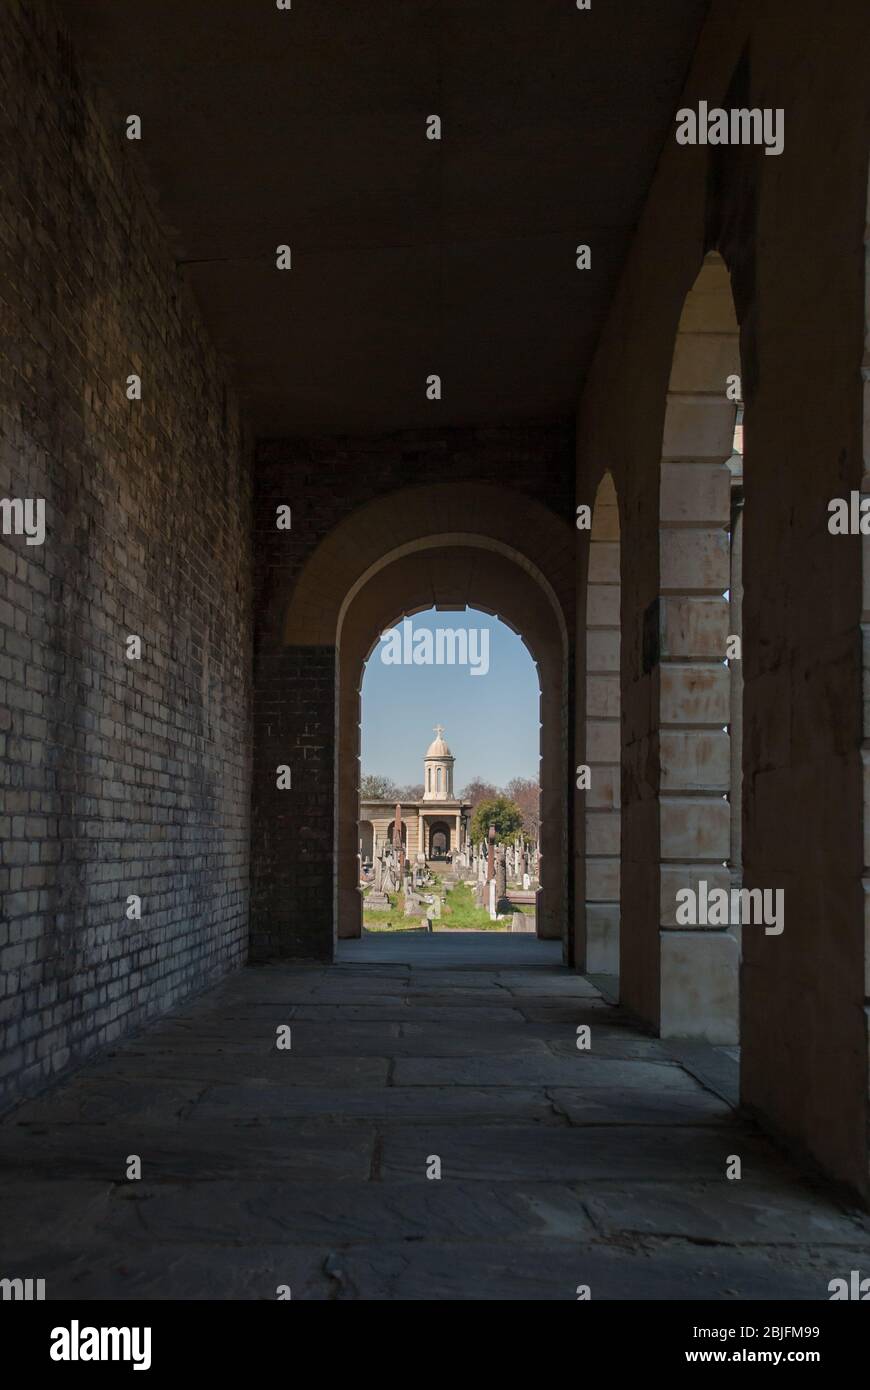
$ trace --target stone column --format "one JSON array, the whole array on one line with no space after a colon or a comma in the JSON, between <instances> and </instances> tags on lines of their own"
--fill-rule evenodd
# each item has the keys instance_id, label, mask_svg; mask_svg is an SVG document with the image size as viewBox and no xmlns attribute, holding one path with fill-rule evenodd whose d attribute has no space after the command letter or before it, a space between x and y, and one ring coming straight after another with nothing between
<instances>
[{"instance_id":1,"label":"stone column","mask_svg":"<svg viewBox=\"0 0 870 1390\"><path fill-rule=\"evenodd\" d=\"M730 788L730 672L724 663L728 630L729 546L731 474L726 462L732 455L736 410L725 394L728 371L739 372L738 340L722 340L733 327L733 313L724 265L710 280L704 333L698 332L692 295L687 300L674 357L665 421L660 489L660 594L656 639L658 663L659 713L660 937L659 1024L660 1035L699 1038L718 1045L737 1042L738 1000L738 956L736 939L727 927L681 926L676 922L676 894L680 889L730 888L731 810L727 798Z\"/></svg>"},{"instance_id":2,"label":"stone column","mask_svg":"<svg viewBox=\"0 0 870 1390\"><path fill-rule=\"evenodd\" d=\"M587 596L586 695L586 762L590 768L590 786L585 795L586 901L585 960L578 959L576 965L594 973L619 974L621 798L620 649L620 564L619 517L615 487L609 474L605 474L596 496L590 539Z\"/></svg>"}]
</instances>

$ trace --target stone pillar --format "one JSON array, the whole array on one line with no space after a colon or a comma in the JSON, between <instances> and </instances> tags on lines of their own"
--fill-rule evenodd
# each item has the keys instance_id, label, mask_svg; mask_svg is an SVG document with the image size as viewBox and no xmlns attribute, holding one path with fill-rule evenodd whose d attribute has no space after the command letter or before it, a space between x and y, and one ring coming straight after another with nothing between
<instances>
[{"instance_id":1,"label":"stone pillar","mask_svg":"<svg viewBox=\"0 0 870 1390\"><path fill-rule=\"evenodd\" d=\"M621 812L620 807L621 756L620 695L620 567L619 518L616 493L611 476L605 473L596 496L590 539L587 598L586 695L586 762L590 768L590 786L585 795L586 907L585 960L576 960L576 966L594 973L619 974L619 961Z\"/></svg>"},{"instance_id":2,"label":"stone pillar","mask_svg":"<svg viewBox=\"0 0 870 1390\"><path fill-rule=\"evenodd\" d=\"M731 795L731 863L733 885L738 888L742 883L742 793L743 775L742 762L743 740L743 661L741 652L741 659L730 662ZM743 586L742 563L743 541L743 504L742 471L738 478L732 470L730 612L729 628L731 634L743 636Z\"/></svg>"},{"instance_id":3,"label":"stone pillar","mask_svg":"<svg viewBox=\"0 0 870 1390\"><path fill-rule=\"evenodd\" d=\"M731 773L730 722L730 672L724 663L729 621L730 552L729 547L731 474L726 462L732 453L736 408L726 395L727 374L739 371L739 360L734 322L727 271L722 264L707 277L704 332L698 332L693 294L688 297L675 351L665 419L660 489L660 594L657 629L657 658L659 727L660 937L659 1029L662 1036L692 1037L718 1044L735 1044L738 1034L738 953L736 939L727 927L681 926L676 923L676 894L680 889L730 888L731 810L728 800Z\"/></svg>"}]
</instances>

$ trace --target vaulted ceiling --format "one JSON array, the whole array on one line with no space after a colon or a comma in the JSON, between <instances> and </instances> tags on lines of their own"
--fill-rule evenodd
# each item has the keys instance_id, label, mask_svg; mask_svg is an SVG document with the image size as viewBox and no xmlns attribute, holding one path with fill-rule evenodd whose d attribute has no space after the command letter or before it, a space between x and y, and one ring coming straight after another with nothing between
<instances>
[{"instance_id":1,"label":"vaulted ceiling","mask_svg":"<svg viewBox=\"0 0 870 1390\"><path fill-rule=\"evenodd\" d=\"M442 424L490 424L570 416L679 97L707 0L594 0L591 11L579 11L573 0L295 0L283 11L270 0L60 0L74 42L119 117L138 113L143 123L142 143L123 141L126 157L144 162L173 244L260 436L374 431ZM442 378L442 401L426 400L426 378L435 372ZM575 246L592 245L592 270L576 269ZM292 248L292 270L276 269L276 246ZM442 140L426 139L427 116L441 117Z\"/></svg>"}]
</instances>

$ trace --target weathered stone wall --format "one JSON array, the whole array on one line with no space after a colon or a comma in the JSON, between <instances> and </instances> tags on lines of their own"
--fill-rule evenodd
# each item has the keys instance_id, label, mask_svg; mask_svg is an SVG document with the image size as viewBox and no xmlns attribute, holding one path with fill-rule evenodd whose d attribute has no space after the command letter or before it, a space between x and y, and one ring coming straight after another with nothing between
<instances>
[{"instance_id":1,"label":"weathered stone wall","mask_svg":"<svg viewBox=\"0 0 870 1390\"><path fill-rule=\"evenodd\" d=\"M0 750L3 754L0 823L0 1095L6 1104L243 961L247 943L249 827L250 465L234 400L136 175L138 146L97 110L64 36L43 4L9 1L0 8L0 115L3 157L0 298L0 496L46 499L45 544L29 546L22 534L0 539ZM125 659L127 634L142 636L142 660ZM127 400L126 381L131 372L142 377L142 400ZM141 897L142 920L127 919L127 897Z\"/></svg>"},{"instance_id":2,"label":"weathered stone wall","mask_svg":"<svg viewBox=\"0 0 870 1390\"><path fill-rule=\"evenodd\" d=\"M659 519L663 427L676 330L685 299L710 248L718 248L729 266L740 329L745 416L743 865L745 886L785 889L785 930L781 937L744 927L741 989L742 1085L744 1101L773 1128L810 1152L833 1174L867 1191L867 1027L861 824L860 539L833 537L827 531L827 501L860 486L863 251L867 178L870 10L850 4L832 25L819 26L819 8L809 0L783 5L716 1L699 45L682 104L781 106L785 111L785 152L767 157L761 149L666 146L583 396L579 422L578 502L591 502L605 466L613 471L623 513L623 705L622 984L625 1003L655 1024L659 1017L659 666L644 662L644 618L660 592ZM736 72L742 100L724 101Z\"/></svg>"}]
</instances>

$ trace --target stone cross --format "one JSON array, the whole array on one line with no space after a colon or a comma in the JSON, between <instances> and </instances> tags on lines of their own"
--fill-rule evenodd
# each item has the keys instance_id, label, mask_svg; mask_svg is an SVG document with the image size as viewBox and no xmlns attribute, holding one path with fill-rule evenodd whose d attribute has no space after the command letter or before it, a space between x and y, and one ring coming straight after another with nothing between
<instances>
[{"instance_id":1,"label":"stone cross","mask_svg":"<svg viewBox=\"0 0 870 1390\"><path fill-rule=\"evenodd\" d=\"M495 857L494 859L496 832L494 825L490 825L489 829L488 838L487 873L487 880L492 880L495 876Z\"/></svg>"}]
</instances>

